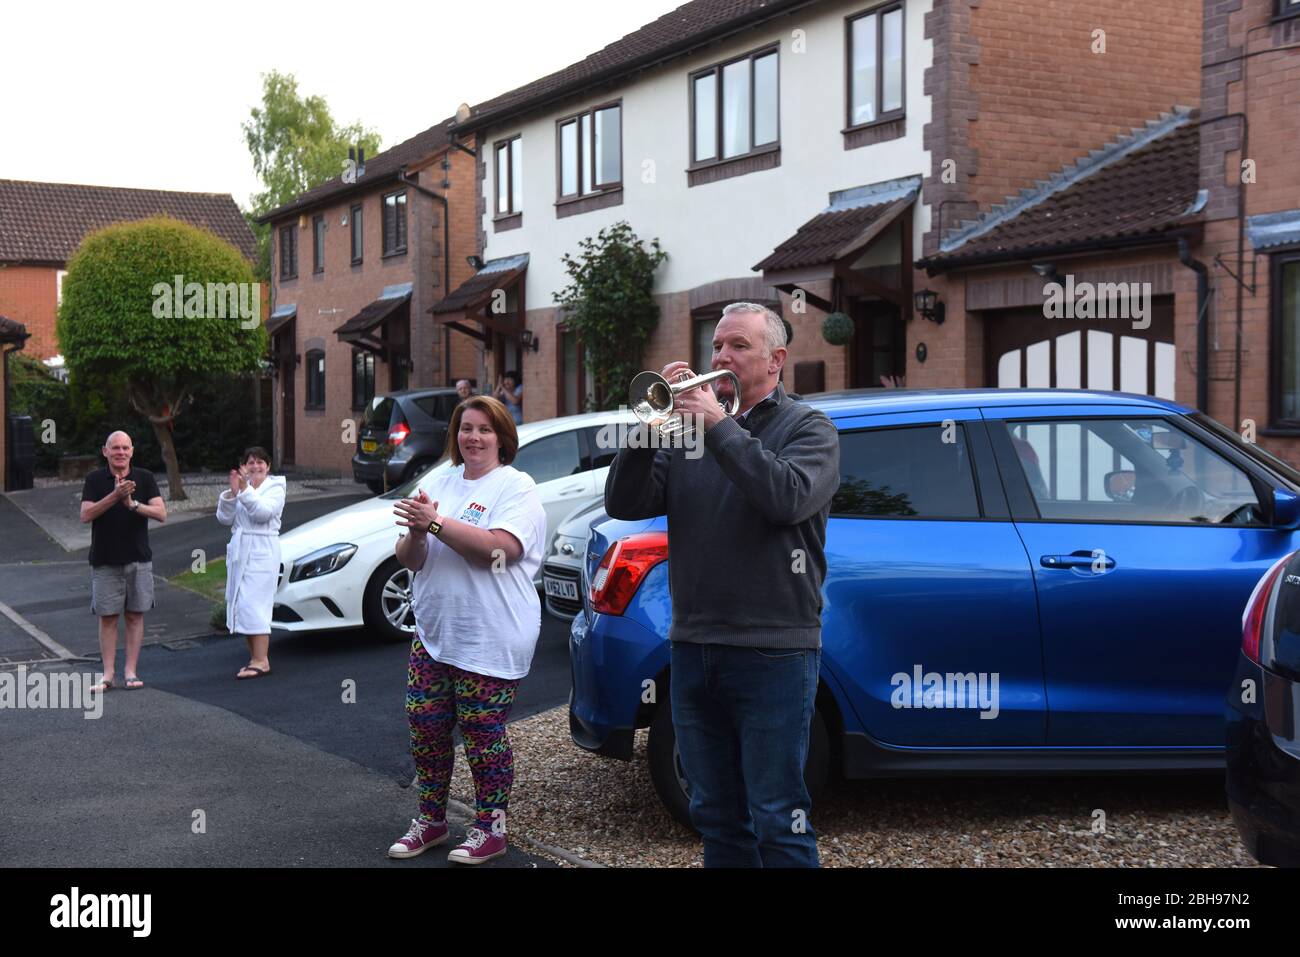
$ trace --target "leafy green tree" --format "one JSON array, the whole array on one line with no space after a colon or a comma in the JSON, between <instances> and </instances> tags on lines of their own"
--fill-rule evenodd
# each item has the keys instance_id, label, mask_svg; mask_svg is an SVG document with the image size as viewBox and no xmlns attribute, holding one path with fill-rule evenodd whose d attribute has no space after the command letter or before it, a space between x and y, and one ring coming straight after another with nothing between
<instances>
[{"instance_id":1,"label":"leafy green tree","mask_svg":"<svg viewBox=\"0 0 1300 957\"><path fill-rule=\"evenodd\" d=\"M641 356L659 318L659 307L653 297L654 273L667 257L656 238L647 245L638 238L627 221L620 221L579 242L580 252L575 256L566 254L561 258L571 281L554 299L564 310L564 323L581 339L594 384L594 404L597 409L614 409L627 401L627 385L641 369Z\"/></svg>"},{"instance_id":2,"label":"leafy green tree","mask_svg":"<svg viewBox=\"0 0 1300 957\"><path fill-rule=\"evenodd\" d=\"M124 395L135 410L147 418L161 448L173 500L185 499L172 431L173 422L192 397L196 384L221 375L231 375L256 369L266 349L266 334L260 319L264 296L249 264L234 247L207 231L164 216L111 226L87 236L68 264L56 331L74 389Z\"/></svg>"},{"instance_id":3,"label":"leafy green tree","mask_svg":"<svg viewBox=\"0 0 1300 957\"><path fill-rule=\"evenodd\" d=\"M255 170L265 188L252 197L252 209L249 219L259 243L258 277L264 281L270 278L270 227L256 224L253 219L292 200L302 192L347 173L348 148L360 146L368 156L378 153L380 145L379 134L358 122L340 126L334 119L324 98L320 96L301 96L295 76L273 71L263 75L262 106L253 108L242 128Z\"/></svg>"}]
</instances>

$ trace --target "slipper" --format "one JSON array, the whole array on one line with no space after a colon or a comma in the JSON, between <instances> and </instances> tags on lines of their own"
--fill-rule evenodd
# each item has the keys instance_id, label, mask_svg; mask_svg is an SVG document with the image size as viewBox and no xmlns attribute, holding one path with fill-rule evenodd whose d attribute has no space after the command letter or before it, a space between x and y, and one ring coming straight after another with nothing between
<instances>
[{"instance_id":1,"label":"slipper","mask_svg":"<svg viewBox=\"0 0 1300 957\"><path fill-rule=\"evenodd\" d=\"M252 675L248 675L236 674L237 680L250 680L271 674L269 669L261 669L251 665L245 665L240 671L251 671L256 673Z\"/></svg>"},{"instance_id":2,"label":"slipper","mask_svg":"<svg viewBox=\"0 0 1300 957\"><path fill-rule=\"evenodd\" d=\"M111 680L104 680L94 686L90 689L92 693L104 693L115 688L115 683Z\"/></svg>"},{"instance_id":3,"label":"slipper","mask_svg":"<svg viewBox=\"0 0 1300 957\"><path fill-rule=\"evenodd\" d=\"M139 690L144 688L145 686L144 682L137 676L135 677L127 677L125 681L125 687L129 690Z\"/></svg>"}]
</instances>

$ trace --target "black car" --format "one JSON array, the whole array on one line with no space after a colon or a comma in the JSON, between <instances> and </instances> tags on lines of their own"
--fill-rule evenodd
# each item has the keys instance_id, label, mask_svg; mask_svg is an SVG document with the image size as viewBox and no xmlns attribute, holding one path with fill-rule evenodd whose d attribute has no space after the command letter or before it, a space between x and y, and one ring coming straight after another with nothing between
<instances>
[{"instance_id":1,"label":"black car","mask_svg":"<svg viewBox=\"0 0 1300 957\"><path fill-rule=\"evenodd\" d=\"M1300 868L1300 630L1300 552L1293 552L1275 564L1260 582L1248 603L1243 623L1243 643L1234 680L1227 697L1227 795L1234 822L1246 848L1262 864Z\"/></svg>"},{"instance_id":2,"label":"black car","mask_svg":"<svg viewBox=\"0 0 1300 957\"><path fill-rule=\"evenodd\" d=\"M366 408L352 463L355 480L366 484L372 492L380 493L404 483L437 462L443 456L449 420L460 399L454 388L404 390L376 396Z\"/></svg>"}]
</instances>

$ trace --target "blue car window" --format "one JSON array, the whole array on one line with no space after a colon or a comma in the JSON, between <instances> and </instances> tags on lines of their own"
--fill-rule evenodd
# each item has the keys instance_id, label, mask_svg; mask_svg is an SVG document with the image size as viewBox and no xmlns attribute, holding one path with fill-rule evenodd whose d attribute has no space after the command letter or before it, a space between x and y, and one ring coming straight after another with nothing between
<instances>
[{"instance_id":1,"label":"blue car window","mask_svg":"<svg viewBox=\"0 0 1300 957\"><path fill-rule=\"evenodd\" d=\"M999 427L1007 428L1019 462L1043 519L1077 521L1164 522L1207 524L1258 524L1264 517L1253 485L1245 472L1185 432L1160 419L1117 418L1004 422Z\"/></svg>"},{"instance_id":2,"label":"blue car window","mask_svg":"<svg viewBox=\"0 0 1300 957\"><path fill-rule=\"evenodd\" d=\"M841 434L841 484L831 503L831 515L847 517L904 517L942 519L965 519L982 517L963 426L952 422L946 427L941 424L848 432Z\"/></svg>"}]
</instances>

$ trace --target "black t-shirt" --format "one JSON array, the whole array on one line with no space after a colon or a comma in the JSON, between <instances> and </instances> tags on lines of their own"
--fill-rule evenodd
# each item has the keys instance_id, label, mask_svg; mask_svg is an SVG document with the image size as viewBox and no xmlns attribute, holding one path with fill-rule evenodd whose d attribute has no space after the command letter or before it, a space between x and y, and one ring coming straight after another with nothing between
<instances>
[{"instance_id":1,"label":"black t-shirt","mask_svg":"<svg viewBox=\"0 0 1300 957\"><path fill-rule=\"evenodd\" d=\"M88 559L92 566L126 564L152 561L152 555L148 540L148 518L132 511L124 501L116 503L92 522L92 542ZM83 487L82 501L98 502L115 489L116 481L109 468L101 468L88 474ZM132 467L127 478L136 483L133 499L142 505L161 495L153 474L148 470Z\"/></svg>"}]
</instances>

